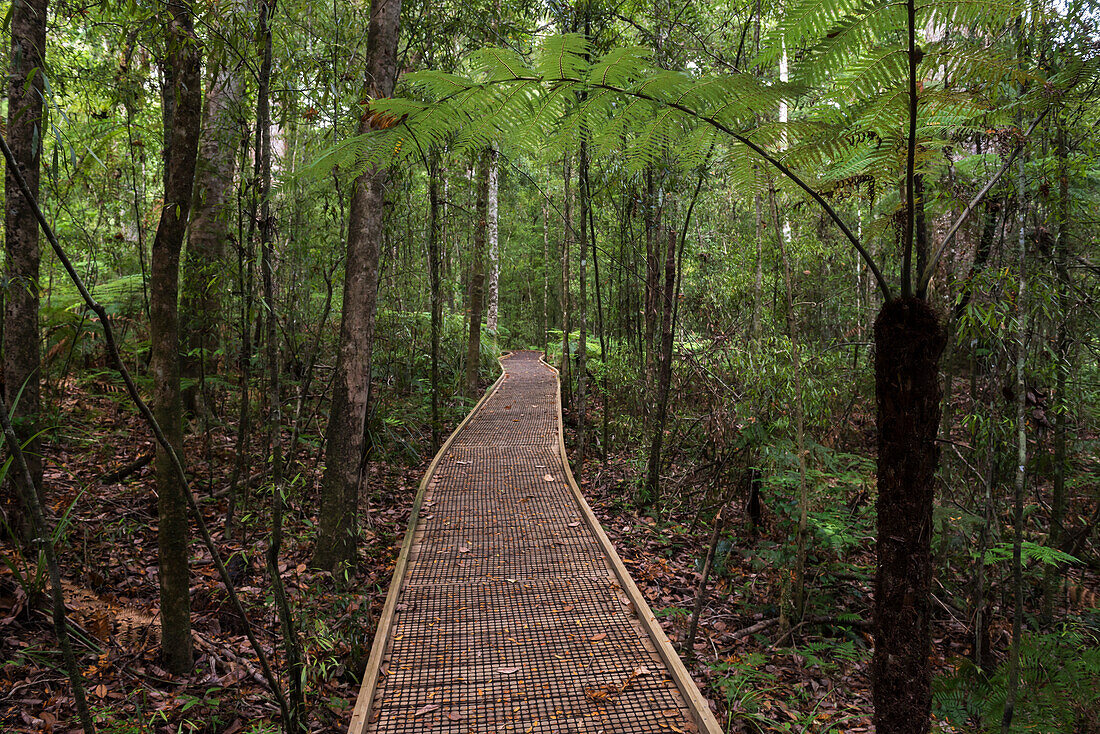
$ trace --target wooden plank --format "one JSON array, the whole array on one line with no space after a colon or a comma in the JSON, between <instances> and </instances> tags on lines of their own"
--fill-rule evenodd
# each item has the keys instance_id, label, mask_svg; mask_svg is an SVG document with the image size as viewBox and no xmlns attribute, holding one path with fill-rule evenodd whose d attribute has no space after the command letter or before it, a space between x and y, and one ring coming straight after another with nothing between
<instances>
[{"instance_id":1,"label":"wooden plank","mask_svg":"<svg viewBox=\"0 0 1100 734\"><path fill-rule=\"evenodd\" d=\"M450 435L432 460L420 483L413 505L408 525L381 615L379 619L373 644L349 726L347 734L365 734L368 724L384 653L388 643L391 626L409 562L421 508L429 484L442 458L461 431L471 420L482 406L503 382L506 372L501 365L501 373L461 423Z\"/></svg>"},{"instance_id":2,"label":"wooden plank","mask_svg":"<svg viewBox=\"0 0 1100 734\"><path fill-rule=\"evenodd\" d=\"M690 709L691 718L701 731L707 734L723 734L723 730L711 711L709 704L696 685L660 625L584 497L571 471L564 441L564 425L561 413L561 390L560 374L557 384L558 428L558 446L566 480L570 487L585 522L596 537L603 550L622 589L632 603L638 619L644 627L673 680ZM540 359L546 366L557 374L557 369Z\"/></svg>"}]
</instances>

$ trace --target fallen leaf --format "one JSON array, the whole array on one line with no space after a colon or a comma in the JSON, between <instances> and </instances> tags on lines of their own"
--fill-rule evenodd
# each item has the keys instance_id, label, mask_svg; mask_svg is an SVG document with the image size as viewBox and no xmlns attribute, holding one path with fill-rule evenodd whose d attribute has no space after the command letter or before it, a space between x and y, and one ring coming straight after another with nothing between
<instances>
[{"instance_id":1,"label":"fallen leaf","mask_svg":"<svg viewBox=\"0 0 1100 734\"><path fill-rule=\"evenodd\" d=\"M568 527L577 527L580 525L579 521L573 521L575 522L568 523Z\"/></svg>"},{"instance_id":2,"label":"fallen leaf","mask_svg":"<svg viewBox=\"0 0 1100 734\"><path fill-rule=\"evenodd\" d=\"M415 712L414 717L419 717L425 715L434 711L441 707L437 704L429 704L422 707Z\"/></svg>"},{"instance_id":3,"label":"fallen leaf","mask_svg":"<svg viewBox=\"0 0 1100 734\"><path fill-rule=\"evenodd\" d=\"M463 545L458 548L458 552L461 553L468 553L471 551L470 550L467 546Z\"/></svg>"},{"instance_id":4,"label":"fallen leaf","mask_svg":"<svg viewBox=\"0 0 1100 734\"><path fill-rule=\"evenodd\" d=\"M607 633L598 633L590 638L590 642L599 642L607 637Z\"/></svg>"},{"instance_id":5,"label":"fallen leaf","mask_svg":"<svg viewBox=\"0 0 1100 734\"><path fill-rule=\"evenodd\" d=\"M457 721L462 720L465 716L460 712L456 711L452 711L447 713L447 718L453 721Z\"/></svg>"},{"instance_id":6,"label":"fallen leaf","mask_svg":"<svg viewBox=\"0 0 1100 734\"><path fill-rule=\"evenodd\" d=\"M503 668L498 668L498 672L505 675L510 675L515 673L519 671L521 667L501 667Z\"/></svg>"},{"instance_id":7,"label":"fallen leaf","mask_svg":"<svg viewBox=\"0 0 1100 734\"><path fill-rule=\"evenodd\" d=\"M545 481L554 481L554 478L555 479L553 475L548 473L548 474L543 475L545 476L543 477Z\"/></svg>"}]
</instances>

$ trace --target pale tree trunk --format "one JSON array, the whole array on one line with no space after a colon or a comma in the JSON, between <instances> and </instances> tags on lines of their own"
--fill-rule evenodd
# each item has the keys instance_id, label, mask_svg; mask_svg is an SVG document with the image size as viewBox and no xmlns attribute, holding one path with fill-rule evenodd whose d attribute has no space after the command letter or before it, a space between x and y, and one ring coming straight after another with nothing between
<instances>
[{"instance_id":1,"label":"pale tree trunk","mask_svg":"<svg viewBox=\"0 0 1100 734\"><path fill-rule=\"evenodd\" d=\"M384 194L388 177L385 170L371 169L356 178L351 196L345 263L345 277L339 347L333 385L333 397L327 432L326 464L321 487L319 530L313 557L315 567L334 571L355 560L358 529L358 505L361 477L368 449L366 420L369 411L371 359L376 315L379 256L384 226ZM401 0L372 0L368 34L366 70L363 98L369 100L392 96L395 83ZM360 119L359 134L368 134L377 122L388 123L371 114L368 106Z\"/></svg>"},{"instance_id":2,"label":"pale tree trunk","mask_svg":"<svg viewBox=\"0 0 1100 734\"><path fill-rule=\"evenodd\" d=\"M433 454L439 450L442 430L440 408L439 362L442 331L442 271L443 261L441 243L440 198L440 167L437 153L432 155L429 166L429 202L428 245L427 250L430 282L431 336L431 353L432 437L431 450Z\"/></svg>"},{"instance_id":3,"label":"pale tree trunk","mask_svg":"<svg viewBox=\"0 0 1100 734\"><path fill-rule=\"evenodd\" d=\"M477 190L476 217L471 256L468 300L469 308L469 327L465 370L466 392L471 398L477 395L479 377L482 320L484 308L485 270L484 266L487 230L487 213L492 153L490 149L485 149L479 157L476 176Z\"/></svg>"},{"instance_id":4,"label":"pale tree trunk","mask_svg":"<svg viewBox=\"0 0 1100 734\"><path fill-rule=\"evenodd\" d=\"M210 357L217 349L222 315L222 298L226 285L225 244L234 210L229 195L236 172L237 140L240 136L239 107L243 93L243 83L237 71L218 63L205 95L196 171L195 191L183 268L180 310L183 348L182 375L200 382L184 392L184 402L192 412L206 411L205 378L211 366Z\"/></svg>"},{"instance_id":5,"label":"pale tree trunk","mask_svg":"<svg viewBox=\"0 0 1100 734\"><path fill-rule=\"evenodd\" d=\"M165 153L164 202L152 249L150 292L151 370L153 378L154 414L175 452L183 454L178 325L178 282L180 254L190 209L194 180L201 110L201 47L194 33L189 7L177 0L168 2L167 55L164 61ZM181 485L170 456L163 446L158 446L155 466L159 518L158 533L162 650L167 669L179 675L190 671L193 659L191 638L188 559L189 530L186 488Z\"/></svg>"},{"instance_id":6,"label":"pale tree trunk","mask_svg":"<svg viewBox=\"0 0 1100 734\"><path fill-rule=\"evenodd\" d=\"M586 417L587 405L587 267L588 223L590 203L590 193L588 185L588 160L587 143L582 136L578 159L578 185L580 197L578 237L579 267L578 276L579 288L577 313L579 330L578 343L576 405L576 443L575 466L578 473L582 472L587 450Z\"/></svg>"},{"instance_id":7,"label":"pale tree trunk","mask_svg":"<svg viewBox=\"0 0 1100 734\"><path fill-rule=\"evenodd\" d=\"M572 393L570 347L571 318L570 269L571 253L573 238L572 213L572 199L570 187L571 169L569 157L563 159L563 236L561 269L562 285L562 313L563 337L560 374L563 409L569 409L572 404Z\"/></svg>"},{"instance_id":8,"label":"pale tree trunk","mask_svg":"<svg viewBox=\"0 0 1100 734\"><path fill-rule=\"evenodd\" d=\"M487 224L489 267L486 328L495 336L498 326L500 261L498 214L498 202L499 152L494 148L490 148Z\"/></svg>"},{"instance_id":9,"label":"pale tree trunk","mask_svg":"<svg viewBox=\"0 0 1100 734\"><path fill-rule=\"evenodd\" d=\"M549 193L549 188L547 184L547 194L543 201L542 211L543 219L543 263L544 273L541 330L541 343L544 359L548 359L548 330L549 326L548 317L550 260L549 251L549 212L550 208Z\"/></svg>"},{"instance_id":10,"label":"pale tree trunk","mask_svg":"<svg viewBox=\"0 0 1100 734\"><path fill-rule=\"evenodd\" d=\"M42 461L37 437L40 399L39 276L39 227L33 208L21 193L12 171L5 171L5 272L3 340L3 380L5 401L13 410L13 427L20 441L26 447L25 456L34 487L21 487L24 475L12 471L0 490L0 517L6 514L14 532L29 536L30 527L20 501L20 492L36 491L42 480ZM10 16L12 44L8 97L7 139L33 197L39 196L41 142L44 137L43 92L47 0L25 0L11 5Z\"/></svg>"}]
</instances>

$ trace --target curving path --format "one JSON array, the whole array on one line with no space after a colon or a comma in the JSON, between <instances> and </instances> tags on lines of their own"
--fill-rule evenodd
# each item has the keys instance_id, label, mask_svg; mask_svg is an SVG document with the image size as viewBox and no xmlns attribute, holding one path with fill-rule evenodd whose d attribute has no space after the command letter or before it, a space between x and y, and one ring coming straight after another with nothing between
<instances>
[{"instance_id":1,"label":"curving path","mask_svg":"<svg viewBox=\"0 0 1100 734\"><path fill-rule=\"evenodd\" d=\"M535 732L704 732L718 734L719 727L581 495L564 460L557 374L533 352L519 352L503 359L504 373L435 457L420 487L348 734Z\"/></svg>"}]
</instances>

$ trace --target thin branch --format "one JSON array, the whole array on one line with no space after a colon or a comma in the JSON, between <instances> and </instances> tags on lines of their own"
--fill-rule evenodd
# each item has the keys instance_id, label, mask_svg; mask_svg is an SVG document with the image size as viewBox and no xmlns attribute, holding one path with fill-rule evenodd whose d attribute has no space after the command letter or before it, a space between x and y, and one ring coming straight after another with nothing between
<instances>
[{"instance_id":1,"label":"thin branch","mask_svg":"<svg viewBox=\"0 0 1100 734\"><path fill-rule=\"evenodd\" d=\"M171 445L149 407L141 396L121 356L107 311L90 293L60 244L50 224L45 217L10 149L5 137L0 136L0 147L7 162L8 170L14 177L20 190L34 213L55 254L79 292L86 305L99 317L107 348L116 369L123 380L129 395L160 445L164 448L171 462L176 478L184 489L189 508L228 594L235 611L244 622L245 633L261 665L264 675L276 699L284 720L290 720L286 699L264 651L254 633L246 612L199 509L181 460L175 448Z\"/></svg>"},{"instance_id":2,"label":"thin branch","mask_svg":"<svg viewBox=\"0 0 1100 734\"><path fill-rule=\"evenodd\" d=\"M916 293L920 298L925 294L932 278L937 264L961 227L989 192L999 181L1011 166L1022 149L1025 141L1031 134L1050 109L1049 105L1036 118L1024 134L1003 165L997 172L976 195L962 212L948 231L940 245L928 262L918 281Z\"/></svg>"}]
</instances>

